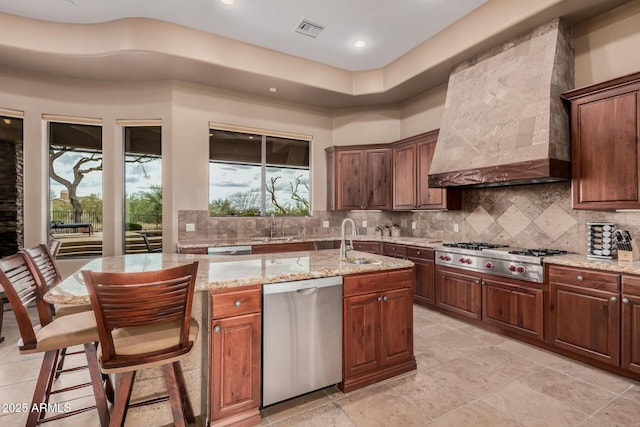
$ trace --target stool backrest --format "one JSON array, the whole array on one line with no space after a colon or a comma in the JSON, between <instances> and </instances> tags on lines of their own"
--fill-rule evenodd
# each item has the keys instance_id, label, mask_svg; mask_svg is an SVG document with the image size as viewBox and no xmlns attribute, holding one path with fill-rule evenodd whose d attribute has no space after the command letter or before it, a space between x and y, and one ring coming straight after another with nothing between
<instances>
[{"instance_id":1,"label":"stool backrest","mask_svg":"<svg viewBox=\"0 0 640 427\"><path fill-rule=\"evenodd\" d=\"M21 350L28 350L36 347L37 342L34 327L27 311L28 306L35 304L39 319L40 325L44 326L53 321L49 304L44 301L43 297L47 290L27 255L21 251L13 255L0 259L0 283L4 289L5 294L14 312L22 340Z\"/></svg>"},{"instance_id":2,"label":"stool backrest","mask_svg":"<svg viewBox=\"0 0 640 427\"><path fill-rule=\"evenodd\" d=\"M62 245L62 242L59 240L51 238L48 242L48 246L52 256L54 259L58 257L57 256L59 252Z\"/></svg>"},{"instance_id":3,"label":"stool backrest","mask_svg":"<svg viewBox=\"0 0 640 427\"><path fill-rule=\"evenodd\" d=\"M113 329L150 326L179 320L181 324L179 342L176 346L163 351L136 355L135 362L151 362L186 353L192 348L193 342L189 340L189 331L195 282L199 262L196 261L190 264L156 271L115 273L107 272L82 271L96 318L102 351L102 364L106 367L124 366L132 360L132 355L119 356L116 351L112 334Z\"/></svg>"},{"instance_id":4,"label":"stool backrest","mask_svg":"<svg viewBox=\"0 0 640 427\"><path fill-rule=\"evenodd\" d=\"M53 255L50 251L49 246L45 244L41 244L25 250L23 250L29 257L32 263L36 268L38 273L40 276L43 283L49 288L56 286L60 283L62 279L57 264Z\"/></svg>"}]
</instances>

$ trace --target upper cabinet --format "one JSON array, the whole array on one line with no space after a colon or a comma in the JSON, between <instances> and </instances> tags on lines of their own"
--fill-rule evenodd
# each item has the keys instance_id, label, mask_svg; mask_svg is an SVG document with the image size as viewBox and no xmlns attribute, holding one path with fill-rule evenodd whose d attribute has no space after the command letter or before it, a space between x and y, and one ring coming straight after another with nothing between
<instances>
[{"instance_id":1,"label":"upper cabinet","mask_svg":"<svg viewBox=\"0 0 640 427\"><path fill-rule=\"evenodd\" d=\"M438 136L438 129L399 141L392 144L393 148L393 210L436 209L461 209L461 190L455 189L429 188L427 181L430 167Z\"/></svg>"},{"instance_id":2,"label":"upper cabinet","mask_svg":"<svg viewBox=\"0 0 640 427\"><path fill-rule=\"evenodd\" d=\"M562 95L571 102L572 162L572 189L574 209L640 209L640 150L638 145L640 114L639 106L640 92L640 72L631 75L595 85L568 92Z\"/></svg>"},{"instance_id":3,"label":"upper cabinet","mask_svg":"<svg viewBox=\"0 0 640 427\"><path fill-rule=\"evenodd\" d=\"M391 209L391 150L388 146L371 145L367 146L335 146L327 149L327 210Z\"/></svg>"}]
</instances>

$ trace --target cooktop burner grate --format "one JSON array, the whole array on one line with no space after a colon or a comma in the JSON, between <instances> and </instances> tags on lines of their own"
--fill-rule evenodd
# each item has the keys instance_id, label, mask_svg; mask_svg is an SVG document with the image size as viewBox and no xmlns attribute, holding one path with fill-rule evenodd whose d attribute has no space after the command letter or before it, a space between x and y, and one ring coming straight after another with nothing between
<instances>
[{"instance_id":1,"label":"cooktop burner grate","mask_svg":"<svg viewBox=\"0 0 640 427\"><path fill-rule=\"evenodd\" d=\"M443 246L457 248L467 249L474 250L491 249L507 247L507 245L495 244L486 243L482 242L460 242L456 243L443 243Z\"/></svg>"},{"instance_id":2,"label":"cooktop burner grate","mask_svg":"<svg viewBox=\"0 0 640 427\"><path fill-rule=\"evenodd\" d=\"M547 249L525 249L523 250L516 250L510 251L507 253L512 254L539 257L557 255L565 254L568 252L563 250Z\"/></svg>"}]
</instances>

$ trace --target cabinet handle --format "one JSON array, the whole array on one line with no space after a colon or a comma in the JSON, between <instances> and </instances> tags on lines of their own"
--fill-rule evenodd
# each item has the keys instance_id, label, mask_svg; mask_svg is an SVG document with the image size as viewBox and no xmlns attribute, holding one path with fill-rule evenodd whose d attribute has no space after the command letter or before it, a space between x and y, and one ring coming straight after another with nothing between
<instances>
[{"instance_id":1,"label":"cabinet handle","mask_svg":"<svg viewBox=\"0 0 640 427\"><path fill-rule=\"evenodd\" d=\"M616 302L618 300L617 297L613 296L610 298L611 303L612 302Z\"/></svg>"},{"instance_id":2,"label":"cabinet handle","mask_svg":"<svg viewBox=\"0 0 640 427\"><path fill-rule=\"evenodd\" d=\"M477 284L480 284L480 280L475 280L476 285Z\"/></svg>"},{"instance_id":3,"label":"cabinet handle","mask_svg":"<svg viewBox=\"0 0 640 427\"><path fill-rule=\"evenodd\" d=\"M214 327L214 331L215 333L219 333L221 329L219 325L218 325Z\"/></svg>"},{"instance_id":4,"label":"cabinet handle","mask_svg":"<svg viewBox=\"0 0 640 427\"><path fill-rule=\"evenodd\" d=\"M241 305L241 301L237 300L234 303L235 307L240 307Z\"/></svg>"},{"instance_id":5,"label":"cabinet handle","mask_svg":"<svg viewBox=\"0 0 640 427\"><path fill-rule=\"evenodd\" d=\"M378 301L382 301L382 297L378 297L377 300Z\"/></svg>"},{"instance_id":6,"label":"cabinet handle","mask_svg":"<svg viewBox=\"0 0 640 427\"><path fill-rule=\"evenodd\" d=\"M388 301L388 297L386 296L385 296L381 299L384 301Z\"/></svg>"},{"instance_id":7,"label":"cabinet handle","mask_svg":"<svg viewBox=\"0 0 640 427\"><path fill-rule=\"evenodd\" d=\"M417 251L417 255L421 255L421 251Z\"/></svg>"},{"instance_id":8,"label":"cabinet handle","mask_svg":"<svg viewBox=\"0 0 640 427\"><path fill-rule=\"evenodd\" d=\"M630 302L628 298L623 298L622 301L624 304L629 304L629 302Z\"/></svg>"},{"instance_id":9,"label":"cabinet handle","mask_svg":"<svg viewBox=\"0 0 640 427\"><path fill-rule=\"evenodd\" d=\"M578 275L577 278L578 281L583 281L584 279L585 278L581 275Z\"/></svg>"}]
</instances>

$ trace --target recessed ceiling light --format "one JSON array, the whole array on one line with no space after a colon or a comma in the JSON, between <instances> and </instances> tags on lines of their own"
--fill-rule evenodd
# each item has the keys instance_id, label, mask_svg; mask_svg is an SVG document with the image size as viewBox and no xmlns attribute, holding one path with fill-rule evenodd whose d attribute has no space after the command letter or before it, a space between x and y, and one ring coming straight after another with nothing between
<instances>
[{"instance_id":1,"label":"recessed ceiling light","mask_svg":"<svg viewBox=\"0 0 640 427\"><path fill-rule=\"evenodd\" d=\"M222 3L226 5L231 5L235 4L235 1L237 0L220 0L221 2Z\"/></svg>"},{"instance_id":2,"label":"recessed ceiling light","mask_svg":"<svg viewBox=\"0 0 640 427\"><path fill-rule=\"evenodd\" d=\"M276 87L269 87L269 89L268 90L273 93L274 93L278 92L278 88Z\"/></svg>"},{"instance_id":3,"label":"recessed ceiling light","mask_svg":"<svg viewBox=\"0 0 640 427\"><path fill-rule=\"evenodd\" d=\"M358 48L362 48L366 46L366 42L362 40L359 40L354 43L354 46Z\"/></svg>"}]
</instances>

